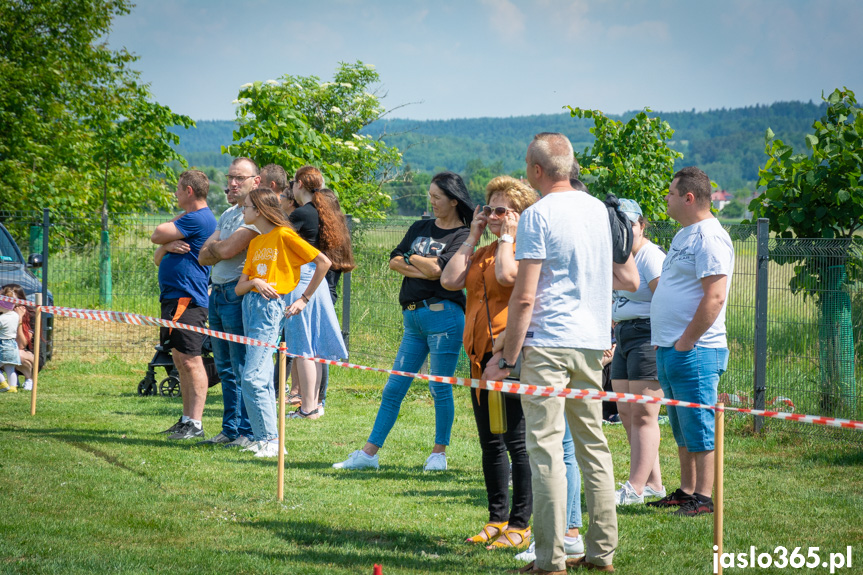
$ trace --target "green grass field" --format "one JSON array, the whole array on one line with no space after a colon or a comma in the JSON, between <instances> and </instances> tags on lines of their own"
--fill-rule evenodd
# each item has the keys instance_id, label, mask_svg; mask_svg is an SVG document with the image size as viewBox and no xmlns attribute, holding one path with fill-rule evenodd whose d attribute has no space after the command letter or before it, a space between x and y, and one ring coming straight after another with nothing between
<instances>
[{"instance_id":1,"label":"green grass field","mask_svg":"<svg viewBox=\"0 0 863 575\"><path fill-rule=\"evenodd\" d=\"M373 563L383 564L383 573L500 573L518 566L512 552L490 551L461 543L465 537L476 533L487 518L478 444L467 389L456 389L456 416L449 453L449 471L425 475L420 468L432 444L433 410L428 388L417 381L407 397L398 422L381 454L380 471L349 472L332 469L331 465L362 445L371 427L384 380L384 375L333 368L326 416L318 421L288 420L286 429L287 459L285 501L276 501L276 463L232 450L171 443L156 433L177 420L181 400L135 395L145 364L97 358L83 361L62 358L48 365L40 376L38 413L29 416L29 393L0 395L0 573L372 573ZM836 572L858 573L863 551L863 455L859 442L804 441L800 434L775 432L763 437L751 435L745 418L731 417L727 423L725 551L747 553L751 544L768 553L776 547L819 547L822 554L853 548L854 568ZM614 562L618 574L700 574L712 572L712 517L680 518L642 507L626 507L618 515L620 542ZM615 461L615 480L623 482L628 475L628 450L622 426L605 427ZM667 488L677 487L679 478L671 430L664 426L660 454ZM217 387L211 390L203 422L209 436L219 431L221 398ZM776 568L757 572L786 573ZM827 573L820 568L805 572Z\"/></svg>"}]
</instances>

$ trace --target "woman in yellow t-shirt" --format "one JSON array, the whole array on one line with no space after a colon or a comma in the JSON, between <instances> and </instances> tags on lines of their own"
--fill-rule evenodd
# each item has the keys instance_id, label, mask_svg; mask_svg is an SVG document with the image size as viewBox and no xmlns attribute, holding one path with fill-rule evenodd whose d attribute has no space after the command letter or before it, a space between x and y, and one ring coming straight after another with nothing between
<instances>
[{"instance_id":1,"label":"woman in yellow t-shirt","mask_svg":"<svg viewBox=\"0 0 863 575\"><path fill-rule=\"evenodd\" d=\"M280 209L279 196L269 188L255 188L244 198L243 211L244 222L257 228L262 233L250 242L243 272L236 286L237 295L249 294L243 299L243 322L245 336L275 345L283 318L300 314L308 303L309 297L323 280L331 265L328 258L301 238L288 223ZM247 448L259 457L278 457L278 438L273 381L272 349L248 344L242 376L242 393L256 443ZM317 265L306 292L287 307L283 296L290 294L299 282L301 266L311 261Z\"/></svg>"}]
</instances>

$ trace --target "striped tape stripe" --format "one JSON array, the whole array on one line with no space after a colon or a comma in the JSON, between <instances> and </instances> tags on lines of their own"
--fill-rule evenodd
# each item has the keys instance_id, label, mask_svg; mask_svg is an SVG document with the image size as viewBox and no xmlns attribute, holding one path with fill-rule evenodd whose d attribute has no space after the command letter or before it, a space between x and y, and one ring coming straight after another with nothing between
<instances>
[{"instance_id":1,"label":"striped tape stripe","mask_svg":"<svg viewBox=\"0 0 863 575\"><path fill-rule=\"evenodd\" d=\"M738 408L726 406L722 408L677 400L632 394L575 389L558 389L551 387L530 385L512 381L484 381L470 378L450 377L414 373L391 369L380 368L295 354L285 351L285 355L340 367L390 374L455 385L518 394L548 397L595 399L614 402L649 404L706 409L717 411L736 412L776 419L863 431L863 422L845 419L784 412ZM41 306L42 311L56 316L146 326L159 326L189 330L232 342L277 349L275 345L258 340L158 318L123 312L80 309L52 306ZM30 307L37 307L32 302L0 295L0 300Z\"/></svg>"}]
</instances>

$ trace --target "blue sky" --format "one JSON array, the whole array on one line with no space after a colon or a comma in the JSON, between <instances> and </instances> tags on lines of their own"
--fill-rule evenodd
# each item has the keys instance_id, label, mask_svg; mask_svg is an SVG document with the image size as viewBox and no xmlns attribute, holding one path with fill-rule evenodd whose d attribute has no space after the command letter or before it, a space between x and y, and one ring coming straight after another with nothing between
<instances>
[{"instance_id":1,"label":"blue sky","mask_svg":"<svg viewBox=\"0 0 863 575\"><path fill-rule=\"evenodd\" d=\"M232 119L239 85L256 80L276 79L286 73L330 78L338 62L359 60L376 65L387 95L383 102L387 108L411 104L392 113L394 118L437 119L489 116L500 117L559 112L565 104L617 113L649 107L657 111L701 110L795 100L819 100L821 94L846 85L863 99L863 3L856 0L522 0L319 0L315 2L263 0L139 0L131 14L115 20L108 42L112 48L124 47L141 57L135 65L159 102L195 119Z\"/></svg>"}]
</instances>

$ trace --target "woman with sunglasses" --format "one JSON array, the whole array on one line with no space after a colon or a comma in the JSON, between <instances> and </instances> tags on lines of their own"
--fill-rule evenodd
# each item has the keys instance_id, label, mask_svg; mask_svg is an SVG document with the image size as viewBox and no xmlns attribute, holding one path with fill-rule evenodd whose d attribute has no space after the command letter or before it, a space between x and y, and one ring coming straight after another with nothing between
<instances>
[{"instance_id":1,"label":"woman with sunglasses","mask_svg":"<svg viewBox=\"0 0 863 575\"><path fill-rule=\"evenodd\" d=\"M464 324L465 297L461 291L448 291L442 286L439 278L446 265L467 239L474 211L465 185L460 176L450 171L433 176L428 192L435 219L415 221L397 247L391 252L389 268L403 276L399 297L403 312L404 333L393 367L395 371L418 372L428 356L430 374L450 377L454 374L458 361ZM396 420L403 400L413 380L406 376L390 375L383 391L382 399L372 431L364 447L354 452L344 461L336 463L332 467L344 469L379 468L378 453ZM424 471L438 471L447 469L445 451L449 442L454 416L453 387L448 383L428 382L435 408L435 434L434 447L424 466Z\"/></svg>"},{"instance_id":2,"label":"woman with sunglasses","mask_svg":"<svg viewBox=\"0 0 863 575\"><path fill-rule=\"evenodd\" d=\"M448 263L441 277L442 286L450 290L467 289L467 305L463 337L465 350L470 360L472 378L479 378L491 357L494 341L506 328L508 304L518 270L518 263L515 259L515 238L520 213L539 199L537 193L528 185L508 175L491 179L486 188L486 205L476 210L468 239ZM489 548L500 547L520 548L528 545L530 538L529 522L532 511L531 472L525 442L525 423L519 396L504 394L502 399L505 405L506 431L500 434L491 431L488 391L477 389L470 392L482 455L482 464L488 500L489 519L478 534L467 539L468 543L490 543ZM498 239L489 245L473 251L487 228ZM512 500L510 509L509 486L512 479Z\"/></svg>"},{"instance_id":3,"label":"woman with sunglasses","mask_svg":"<svg viewBox=\"0 0 863 575\"><path fill-rule=\"evenodd\" d=\"M235 288L238 297L247 294L243 299L243 323L246 336L275 345L284 316L295 317L302 314L315 290L321 285L330 266L330 260L298 235L283 216L277 194L268 188L256 188L245 197L242 204L244 223L254 226L262 233L250 241L243 272ZM271 348L247 345L242 377L243 397L256 442L247 448L258 457L278 457L278 442L274 389L272 384L274 367ZM285 296L292 293L300 280L300 267L312 262L316 265L314 272L302 294L288 303Z\"/></svg>"},{"instance_id":4,"label":"woman with sunglasses","mask_svg":"<svg viewBox=\"0 0 863 575\"><path fill-rule=\"evenodd\" d=\"M319 195L324 183L322 174L316 167L307 165L300 168L289 185L298 208L292 211L288 219L300 236L313 246L325 253L339 254L338 269L352 268L353 261L344 259L344 246L350 244L350 238L344 219L333 208L332 202ZM307 312L301 316L288 317L285 327L285 340L288 351L296 355L336 360L346 358L348 354L326 281L311 292ZM292 393L288 400L296 400L295 383L299 385L300 405L288 417L306 419L318 419L322 414L322 406L319 402L318 394L322 375L322 364L307 359L295 358L291 367ZM290 298L295 300L303 294L315 272L315 263L303 265L300 281Z\"/></svg>"}]
</instances>

